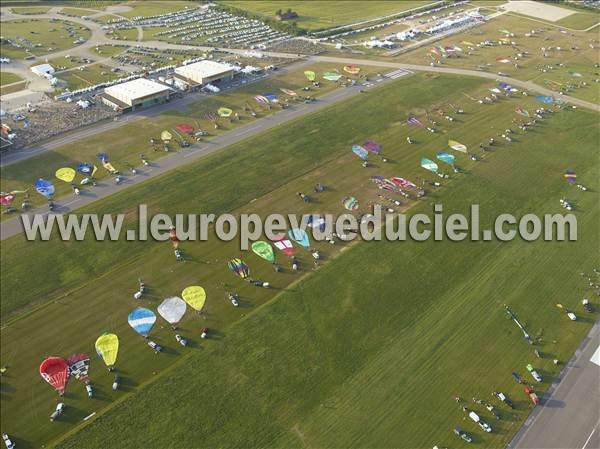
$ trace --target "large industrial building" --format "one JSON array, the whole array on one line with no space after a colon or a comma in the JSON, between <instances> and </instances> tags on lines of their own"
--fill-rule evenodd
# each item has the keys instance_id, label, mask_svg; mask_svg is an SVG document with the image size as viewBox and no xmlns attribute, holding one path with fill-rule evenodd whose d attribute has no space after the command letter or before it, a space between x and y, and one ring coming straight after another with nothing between
<instances>
[{"instance_id":1,"label":"large industrial building","mask_svg":"<svg viewBox=\"0 0 600 449\"><path fill-rule=\"evenodd\" d=\"M134 110L138 108L163 103L168 100L171 89L167 86L144 78L140 78L133 80L107 87L102 95L102 101L109 106L116 110L123 111Z\"/></svg>"},{"instance_id":2,"label":"large industrial building","mask_svg":"<svg viewBox=\"0 0 600 449\"><path fill-rule=\"evenodd\" d=\"M204 85L217 82L223 79L229 79L233 78L234 72L233 68L228 65L208 60L204 60L175 68L175 75L179 78L186 82L191 86Z\"/></svg>"}]
</instances>

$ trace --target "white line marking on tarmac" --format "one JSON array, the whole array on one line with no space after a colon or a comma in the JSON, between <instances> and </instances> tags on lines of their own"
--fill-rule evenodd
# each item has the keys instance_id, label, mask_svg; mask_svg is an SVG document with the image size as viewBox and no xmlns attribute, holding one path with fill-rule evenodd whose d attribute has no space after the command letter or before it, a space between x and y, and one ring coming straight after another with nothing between
<instances>
[{"instance_id":1,"label":"white line marking on tarmac","mask_svg":"<svg viewBox=\"0 0 600 449\"><path fill-rule=\"evenodd\" d=\"M588 437L582 448L582 449L586 449L588 444L590 441L593 435L597 429L598 428L598 424L600 424L600 421L594 428Z\"/></svg>"},{"instance_id":2,"label":"white line marking on tarmac","mask_svg":"<svg viewBox=\"0 0 600 449\"><path fill-rule=\"evenodd\" d=\"M63 204L63 207L65 207L69 205L73 204L79 201L79 199L76 199L72 201L67 203Z\"/></svg>"}]
</instances>

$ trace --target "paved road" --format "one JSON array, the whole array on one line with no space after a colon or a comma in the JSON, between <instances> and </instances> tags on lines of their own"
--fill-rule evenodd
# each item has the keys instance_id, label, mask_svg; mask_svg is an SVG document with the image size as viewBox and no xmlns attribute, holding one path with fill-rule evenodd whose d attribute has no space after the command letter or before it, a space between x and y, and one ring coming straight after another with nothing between
<instances>
[{"instance_id":1,"label":"paved road","mask_svg":"<svg viewBox=\"0 0 600 449\"><path fill-rule=\"evenodd\" d=\"M371 87L357 86L337 89L318 98L315 103L307 104L301 103L256 121L242 125L227 133L216 137L209 142L192 145L189 149L164 157L150 167L139 169L138 174L134 176L123 176L124 181L119 185L109 182L103 182L94 188L88 189L78 197L71 196L55 201L55 213L69 213L130 186L138 185L168 171L186 164L247 138L282 125L300 117L320 110L333 104L359 94L361 90L384 84L398 78L396 73L393 78L383 76L373 83ZM22 222L19 215L0 223L0 239L4 240L23 231ZM27 215L41 214L48 214L47 206L31 210Z\"/></svg>"},{"instance_id":2,"label":"paved road","mask_svg":"<svg viewBox=\"0 0 600 449\"><path fill-rule=\"evenodd\" d=\"M600 366L589 360L600 345L600 321L596 323L573 357L565 367L558 378L541 400L541 406L536 407L508 447L512 449L600 449Z\"/></svg>"}]
</instances>

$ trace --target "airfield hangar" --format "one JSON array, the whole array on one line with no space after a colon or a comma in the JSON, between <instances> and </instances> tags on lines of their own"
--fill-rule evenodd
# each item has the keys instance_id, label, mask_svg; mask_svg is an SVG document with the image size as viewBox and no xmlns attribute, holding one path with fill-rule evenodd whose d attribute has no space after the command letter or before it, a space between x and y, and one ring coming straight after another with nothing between
<instances>
[{"instance_id":1,"label":"airfield hangar","mask_svg":"<svg viewBox=\"0 0 600 449\"><path fill-rule=\"evenodd\" d=\"M163 84L144 78L140 78L107 87L102 95L102 99L103 103L116 110L124 112L163 103L169 99L171 89Z\"/></svg>"}]
</instances>

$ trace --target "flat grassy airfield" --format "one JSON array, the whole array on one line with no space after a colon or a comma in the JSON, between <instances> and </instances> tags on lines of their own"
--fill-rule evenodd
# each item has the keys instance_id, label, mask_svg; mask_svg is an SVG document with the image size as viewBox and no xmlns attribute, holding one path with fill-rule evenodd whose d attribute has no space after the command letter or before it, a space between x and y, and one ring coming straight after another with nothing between
<instances>
[{"instance_id":1,"label":"flat grassy airfield","mask_svg":"<svg viewBox=\"0 0 600 449\"><path fill-rule=\"evenodd\" d=\"M448 139L459 140L483 159L476 163L457 153L461 174L454 174L438 188L430 187L424 200L403 201L402 210L432 214L433 203L443 204L445 214L467 213L471 204L481 205L482 227L490 227L496 214L563 213L558 200L564 196L574 203L579 228L577 242L467 241L316 243L324 258L316 270L309 252L297 247L301 271L289 271L289 260L279 252L282 274L250 252L239 251L239 242L181 242L186 262L176 262L169 242L95 242L90 235L83 242L25 242L21 235L1 242L3 316L1 362L8 369L1 378L2 426L22 448L58 445L65 448L142 447L398 447L464 446L451 430L458 424L475 437L471 447L504 447L532 409L521 387L510 376L514 370L533 383L524 367L531 362L545 379L535 389L541 394L561 368L551 360L567 361L598 315L583 315L580 299L589 293L581 272L589 273L598 265L599 175L597 114L568 108L547 116L531 131L482 154L477 145L513 126L517 106L532 111L541 105L531 97L503 98L494 104L480 104L472 99L488 95L489 82L467 77L414 75L377 88L302 119L234 145L138 187L130 188L86 208L80 213L126 213L126 229L135 228L137 203L148 203L149 213L343 213L341 201L345 195L357 196L365 213L379 192L368 178L374 175L437 179L419 167L419 160L447 148ZM177 295L188 285L202 285L208 293L204 316L188 311L178 330L191 342L186 349L176 344L173 330L159 317L150 337L166 349L157 356L127 324L127 314L138 305L155 309L165 297ZM96 397L88 400L83 384L71 380L66 390L66 413L53 424L47 419L60 398L39 376L37 366L46 355L66 356L82 351L92 355L90 375ZM121 340L116 367L124 385L118 392L110 389L113 377L94 353L94 340L105 331L115 332ZM365 170L349 148L370 138L383 144L386 163L376 160ZM269 281L272 289L257 289L228 272L227 260L240 256L249 264L252 277ZM497 421L482 407L470 401L474 396L494 403L490 393L503 390L516 404L515 411L496 403L503 420ZM452 397L461 395L495 430L487 435L466 418ZM505 312L502 304L509 304L538 343L532 348ZM440 123L435 134L405 124L411 114L424 121L426 114ZM295 192L310 192L317 181L330 187L310 204L301 203ZM562 175L567 169L576 171L587 193L568 185ZM140 302L133 299L139 276L147 283L148 293ZM242 305L235 310L224 297L226 290L239 292ZM571 323L557 302L578 314L580 320ZM198 335L203 326L211 328L212 338L202 341ZM448 112L457 118L452 124L442 118ZM464 114L454 115L451 107L464 109ZM407 135L417 141L408 146Z\"/></svg>"}]
</instances>

